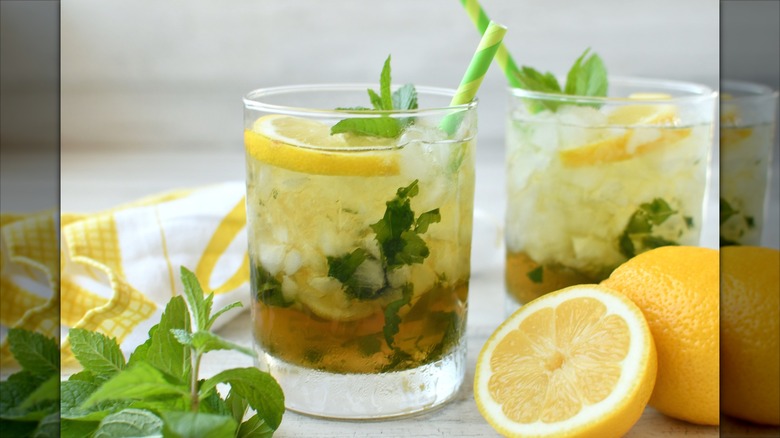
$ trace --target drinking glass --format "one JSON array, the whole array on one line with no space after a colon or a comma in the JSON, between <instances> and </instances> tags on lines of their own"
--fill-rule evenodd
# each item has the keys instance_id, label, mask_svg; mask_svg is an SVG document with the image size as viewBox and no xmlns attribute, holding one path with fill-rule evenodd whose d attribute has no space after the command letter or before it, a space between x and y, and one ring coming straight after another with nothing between
<instances>
[{"instance_id":1,"label":"drinking glass","mask_svg":"<svg viewBox=\"0 0 780 438\"><path fill-rule=\"evenodd\" d=\"M769 175L777 120L778 93L770 88L762 85L738 81L723 81L721 87L720 122L720 245L761 245L762 234L767 213Z\"/></svg>"},{"instance_id":2,"label":"drinking glass","mask_svg":"<svg viewBox=\"0 0 780 438\"><path fill-rule=\"evenodd\" d=\"M506 144L507 190L505 282L507 290L506 312L510 313L522 305L546 293L575 284L597 283L609 276L614 268L637 254L663 245L699 245L703 219L704 197L713 136L716 94L707 87L689 83L656 80L611 78L608 97L583 97L510 89Z\"/></svg>"},{"instance_id":3,"label":"drinking glass","mask_svg":"<svg viewBox=\"0 0 780 438\"><path fill-rule=\"evenodd\" d=\"M245 97L244 128L246 159L248 245L251 266L252 320L258 366L270 372L283 387L287 409L318 416L355 419L400 416L434 407L453 397L463 381L466 349L465 336L475 174L476 101L463 105L449 106L454 90L417 87L419 109L402 111L358 111L353 108L367 105L370 85L346 84L280 87L254 90ZM381 125L386 137L340 132L342 126L359 127Z\"/></svg>"}]
</instances>

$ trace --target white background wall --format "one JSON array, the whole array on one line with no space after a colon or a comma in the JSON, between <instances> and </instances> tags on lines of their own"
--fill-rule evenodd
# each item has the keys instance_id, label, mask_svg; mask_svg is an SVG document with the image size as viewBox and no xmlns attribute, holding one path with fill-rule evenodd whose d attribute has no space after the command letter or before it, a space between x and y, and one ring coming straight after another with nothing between
<instances>
[{"instance_id":1,"label":"white background wall","mask_svg":"<svg viewBox=\"0 0 780 438\"><path fill-rule=\"evenodd\" d=\"M392 53L394 81L456 88L480 37L457 0L405 0L383 1L329 0L233 0L229 2L198 0L139 0L131 2L111 0L70 0L61 4L62 152L87 150L170 149L206 150L241 147L241 96L252 88L297 83L376 81L384 58ZM719 9L718 0L604 0L592 1L570 0L483 0L483 5L491 18L509 27L505 42L518 63L563 74L586 46L603 56L610 73L695 81L715 87L718 81ZM494 64L480 91L480 139L498 149L503 144L504 78Z\"/></svg>"}]
</instances>

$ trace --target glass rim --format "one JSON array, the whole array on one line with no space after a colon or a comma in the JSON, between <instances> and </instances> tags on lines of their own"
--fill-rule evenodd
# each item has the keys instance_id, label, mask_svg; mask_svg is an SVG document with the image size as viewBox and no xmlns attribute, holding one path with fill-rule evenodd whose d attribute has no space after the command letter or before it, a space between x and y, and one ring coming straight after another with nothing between
<instances>
[{"instance_id":1,"label":"glass rim","mask_svg":"<svg viewBox=\"0 0 780 438\"><path fill-rule=\"evenodd\" d=\"M718 92L707 86L693 82L636 77L613 76L609 78L609 85L636 86L650 88L659 88L668 90L685 92L685 95L661 99L641 99L641 104L694 104L713 100L718 96ZM508 89L512 97L541 100L549 100L569 103L618 104L636 104L638 100L627 97L604 97L573 95L533 91L510 87Z\"/></svg>"},{"instance_id":2,"label":"glass rim","mask_svg":"<svg viewBox=\"0 0 780 438\"><path fill-rule=\"evenodd\" d=\"M721 99L721 104L728 104L749 101L765 101L777 100L780 95L780 92L764 84L741 80L725 79L720 81ZM727 99L725 94L732 94L728 90L745 94L731 95Z\"/></svg>"},{"instance_id":3,"label":"glass rim","mask_svg":"<svg viewBox=\"0 0 780 438\"><path fill-rule=\"evenodd\" d=\"M379 84L371 83L324 83L316 84L291 85L259 88L248 92L243 98L244 108L248 109L278 114L293 115L304 115L323 117L343 117L352 115L370 118L377 117L394 117L429 116L439 114L444 114L475 109L478 103L478 97L465 104L437 107L429 107L407 110L363 110L327 108L310 108L302 106L280 105L261 101L260 98L297 93L324 91L330 92L339 91L364 91L370 88L378 89ZM428 95L450 97L455 96L457 90L443 87L415 86L418 95ZM390 90L396 90L402 86L393 86Z\"/></svg>"}]
</instances>

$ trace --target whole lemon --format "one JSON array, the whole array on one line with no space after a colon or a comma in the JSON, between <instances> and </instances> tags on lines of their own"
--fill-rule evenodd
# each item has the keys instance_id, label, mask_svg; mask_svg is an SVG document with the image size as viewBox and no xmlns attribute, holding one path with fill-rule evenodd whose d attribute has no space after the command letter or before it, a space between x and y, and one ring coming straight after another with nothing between
<instances>
[{"instance_id":1,"label":"whole lemon","mask_svg":"<svg viewBox=\"0 0 780 438\"><path fill-rule=\"evenodd\" d=\"M707 248L679 246L668 246L651 250L634 257L617 268L603 284L623 293L635 302L645 315L656 345L658 360L658 376L649 404L668 416L694 423L708 425L719 425L719 251Z\"/></svg>"},{"instance_id":2,"label":"whole lemon","mask_svg":"<svg viewBox=\"0 0 780 438\"><path fill-rule=\"evenodd\" d=\"M780 425L780 251L761 247L735 246L722 248L721 258L721 368L722 410L725 414L749 421L765 424Z\"/></svg>"}]
</instances>

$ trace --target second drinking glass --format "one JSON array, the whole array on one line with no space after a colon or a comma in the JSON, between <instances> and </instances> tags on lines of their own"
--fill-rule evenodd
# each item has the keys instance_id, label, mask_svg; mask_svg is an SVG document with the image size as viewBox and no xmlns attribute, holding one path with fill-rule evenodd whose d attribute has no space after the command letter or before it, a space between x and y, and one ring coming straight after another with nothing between
<instances>
[{"instance_id":1,"label":"second drinking glass","mask_svg":"<svg viewBox=\"0 0 780 438\"><path fill-rule=\"evenodd\" d=\"M715 110L715 93L707 87L686 83L633 79L613 79L608 97L583 97L533 92L517 89L510 90L506 151L508 200L506 222L506 261L507 313L543 294L574 284L597 283L609 276L614 268L639 253L664 245L699 245L703 217L703 204L713 133Z\"/></svg>"}]
</instances>

